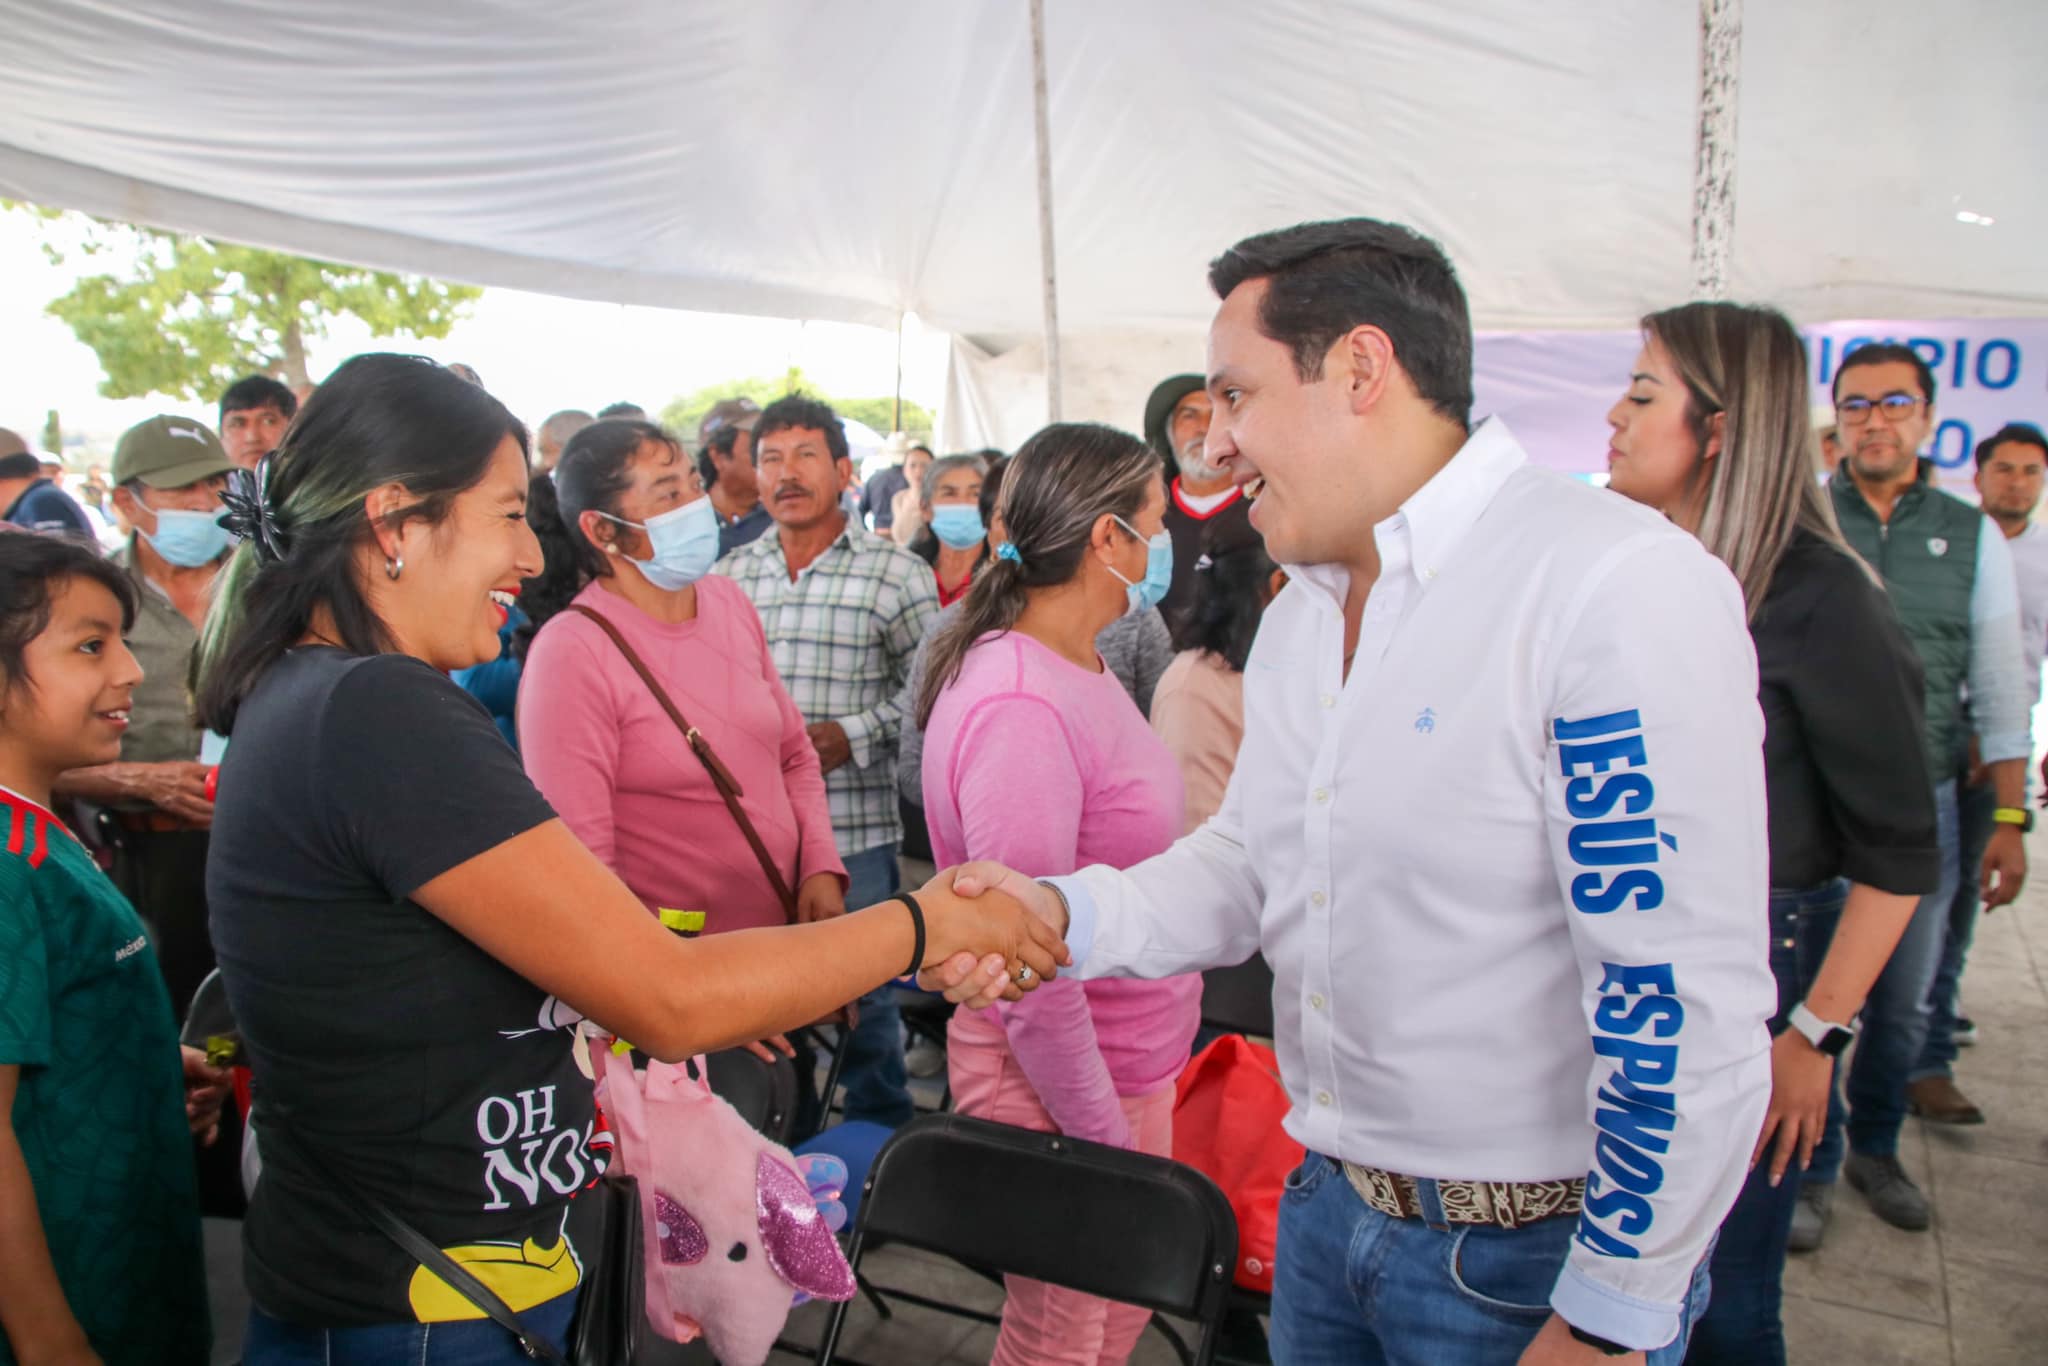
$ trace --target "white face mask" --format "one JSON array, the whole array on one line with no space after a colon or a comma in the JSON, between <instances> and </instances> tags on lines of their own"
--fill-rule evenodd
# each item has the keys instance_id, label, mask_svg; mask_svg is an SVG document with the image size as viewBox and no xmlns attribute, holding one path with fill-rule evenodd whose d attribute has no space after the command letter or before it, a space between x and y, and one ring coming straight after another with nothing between
<instances>
[{"instance_id":1,"label":"white face mask","mask_svg":"<svg viewBox=\"0 0 2048 1366\"><path fill-rule=\"evenodd\" d=\"M619 524L646 532L653 554L646 561L625 556L655 588L675 592L694 583L706 575L717 559L719 531L717 515L707 495L658 515L640 524L605 513L598 514Z\"/></svg>"}]
</instances>

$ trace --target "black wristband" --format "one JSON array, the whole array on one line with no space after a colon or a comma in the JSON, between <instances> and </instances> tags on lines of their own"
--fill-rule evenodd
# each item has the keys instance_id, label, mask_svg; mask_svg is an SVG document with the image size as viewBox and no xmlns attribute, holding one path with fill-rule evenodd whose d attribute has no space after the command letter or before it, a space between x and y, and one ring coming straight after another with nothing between
<instances>
[{"instance_id":1,"label":"black wristband","mask_svg":"<svg viewBox=\"0 0 2048 1366\"><path fill-rule=\"evenodd\" d=\"M927 938L924 914L920 905L912 894L905 892L893 898L906 906L910 913L914 929L914 949L910 967L904 976L914 977L922 970Z\"/></svg>"},{"instance_id":2,"label":"black wristband","mask_svg":"<svg viewBox=\"0 0 2048 1366\"><path fill-rule=\"evenodd\" d=\"M1629 1354L1633 1349L1591 1333L1574 1325L1567 1323L1570 1336L1577 1341L1594 1347L1607 1356L1620 1356Z\"/></svg>"}]
</instances>

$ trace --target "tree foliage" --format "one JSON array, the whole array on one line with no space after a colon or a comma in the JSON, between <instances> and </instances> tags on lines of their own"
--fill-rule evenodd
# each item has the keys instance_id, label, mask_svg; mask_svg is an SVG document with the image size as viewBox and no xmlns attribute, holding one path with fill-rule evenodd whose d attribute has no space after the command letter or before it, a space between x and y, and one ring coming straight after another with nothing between
<instances>
[{"instance_id":1,"label":"tree foliage","mask_svg":"<svg viewBox=\"0 0 2048 1366\"><path fill-rule=\"evenodd\" d=\"M694 443L701 420L719 400L741 397L750 398L764 407L775 400L793 393L807 393L828 402L841 417L856 420L885 435L894 428L894 397L843 398L825 394L795 366L779 376L758 376L710 384L673 400L658 413L660 423L688 443ZM903 429L912 442L930 443L936 425L930 411L906 399L902 406Z\"/></svg>"},{"instance_id":2,"label":"tree foliage","mask_svg":"<svg viewBox=\"0 0 2048 1366\"><path fill-rule=\"evenodd\" d=\"M76 244L45 240L44 251L57 265L74 256L118 258L126 269L80 277L71 290L46 307L96 353L105 376L99 392L114 399L154 394L210 402L228 385L248 373L269 374L296 388L308 384L307 343L323 338L334 320L346 316L362 321L376 337L443 338L480 295L481 289L296 256L46 209L31 209L37 215L76 230Z\"/></svg>"}]
</instances>

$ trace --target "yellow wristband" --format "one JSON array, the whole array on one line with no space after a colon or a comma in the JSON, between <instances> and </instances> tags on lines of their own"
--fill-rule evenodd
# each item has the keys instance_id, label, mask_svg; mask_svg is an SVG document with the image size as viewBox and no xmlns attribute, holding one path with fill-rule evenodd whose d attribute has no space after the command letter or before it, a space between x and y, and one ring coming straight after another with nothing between
<instances>
[{"instance_id":1,"label":"yellow wristband","mask_svg":"<svg viewBox=\"0 0 2048 1366\"><path fill-rule=\"evenodd\" d=\"M1993 820L1998 824L2024 826L2030 823L2030 812L2022 808L2002 808L1994 809Z\"/></svg>"}]
</instances>

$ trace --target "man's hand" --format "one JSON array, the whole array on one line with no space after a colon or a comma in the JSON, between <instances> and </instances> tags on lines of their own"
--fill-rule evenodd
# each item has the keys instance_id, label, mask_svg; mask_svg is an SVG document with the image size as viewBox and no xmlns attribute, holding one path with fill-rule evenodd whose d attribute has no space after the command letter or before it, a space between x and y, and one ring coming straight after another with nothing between
<instances>
[{"instance_id":1,"label":"man's hand","mask_svg":"<svg viewBox=\"0 0 2048 1366\"><path fill-rule=\"evenodd\" d=\"M1770 1185L1777 1187L1796 1152L1799 1171L1805 1171L1825 1126L1834 1059L1816 1049L1798 1030L1787 1028L1773 1041L1771 1053L1772 1085L1769 1107L1750 1162L1752 1168L1762 1159L1775 1133L1777 1143L1770 1159Z\"/></svg>"},{"instance_id":2,"label":"man's hand","mask_svg":"<svg viewBox=\"0 0 2048 1366\"><path fill-rule=\"evenodd\" d=\"M69 771L59 776L55 786L59 795L75 797L103 805L141 801L200 827L210 826L214 804L205 797L205 781L210 767L196 762L116 763Z\"/></svg>"},{"instance_id":3,"label":"man's hand","mask_svg":"<svg viewBox=\"0 0 2048 1366\"><path fill-rule=\"evenodd\" d=\"M1985 850L1980 883L1984 910L1989 911L2008 904L2017 899L2026 877L2027 861L2021 832L2019 826L2002 824L1995 827Z\"/></svg>"},{"instance_id":4,"label":"man's hand","mask_svg":"<svg viewBox=\"0 0 2048 1366\"><path fill-rule=\"evenodd\" d=\"M849 762L852 757L851 744L839 722L827 721L806 726L807 735L818 754L822 772L830 773Z\"/></svg>"},{"instance_id":5,"label":"man's hand","mask_svg":"<svg viewBox=\"0 0 2048 1366\"><path fill-rule=\"evenodd\" d=\"M1565 1321L1554 1312L1536 1337L1520 1356L1518 1366L1644 1366L1646 1354L1639 1351L1620 1356L1608 1356L1599 1349L1573 1338Z\"/></svg>"},{"instance_id":6,"label":"man's hand","mask_svg":"<svg viewBox=\"0 0 2048 1366\"><path fill-rule=\"evenodd\" d=\"M773 1064L781 1057L794 1059L796 1055L793 1046L783 1034L774 1034L763 1040L745 1043L742 1047L766 1063Z\"/></svg>"},{"instance_id":7,"label":"man's hand","mask_svg":"<svg viewBox=\"0 0 2048 1366\"><path fill-rule=\"evenodd\" d=\"M923 989L942 993L949 1001L975 1009L988 1007L999 1000L1017 1000L1023 994L1009 976L1007 962L991 954L978 961L966 954L960 954L919 974L917 980ZM933 885L948 886L962 896L973 897L991 889L1009 893L1064 936L1067 922L1066 908L1060 898L1037 882L994 862L979 862L940 872Z\"/></svg>"},{"instance_id":8,"label":"man's hand","mask_svg":"<svg viewBox=\"0 0 2048 1366\"><path fill-rule=\"evenodd\" d=\"M211 1146L216 1140L224 1100L231 1087L230 1072L208 1065L204 1052L194 1047L180 1045L185 1087L185 1105L190 1131L205 1146Z\"/></svg>"},{"instance_id":9,"label":"man's hand","mask_svg":"<svg viewBox=\"0 0 2048 1366\"><path fill-rule=\"evenodd\" d=\"M983 861L964 864L951 871L951 888L961 896L974 897L991 890L1005 893L1015 898L1053 927L1064 938L1068 927L1067 905L1060 896L1039 882L998 863Z\"/></svg>"},{"instance_id":10,"label":"man's hand","mask_svg":"<svg viewBox=\"0 0 2048 1366\"><path fill-rule=\"evenodd\" d=\"M799 923L808 924L842 915L846 910L843 886L838 875L830 873L819 873L803 880L797 891L797 914Z\"/></svg>"}]
</instances>

